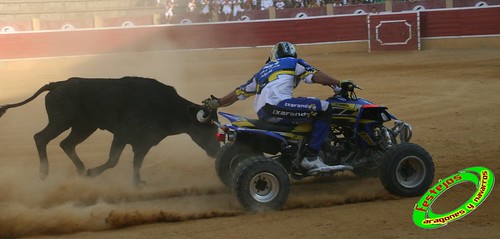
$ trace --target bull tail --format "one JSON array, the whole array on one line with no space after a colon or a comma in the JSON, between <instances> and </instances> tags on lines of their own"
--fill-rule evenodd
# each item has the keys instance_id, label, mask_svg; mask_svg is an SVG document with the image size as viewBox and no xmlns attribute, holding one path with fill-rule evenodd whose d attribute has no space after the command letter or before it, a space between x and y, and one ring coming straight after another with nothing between
<instances>
[{"instance_id":1,"label":"bull tail","mask_svg":"<svg viewBox=\"0 0 500 239\"><path fill-rule=\"evenodd\" d=\"M16 103L12 104L0 105L0 118L7 110L8 109L13 108L21 106L30 102L40 95L42 93L46 91L50 91L56 88L62 83L64 83L61 81L59 82L54 82L47 84L42 87L37 91L30 97L23 101Z\"/></svg>"}]
</instances>

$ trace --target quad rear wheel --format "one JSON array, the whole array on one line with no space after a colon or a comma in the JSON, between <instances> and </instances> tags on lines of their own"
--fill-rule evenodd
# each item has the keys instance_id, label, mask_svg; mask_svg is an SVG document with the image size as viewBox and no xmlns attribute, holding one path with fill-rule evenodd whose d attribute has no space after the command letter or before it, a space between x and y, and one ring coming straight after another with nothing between
<instances>
[{"instance_id":1,"label":"quad rear wheel","mask_svg":"<svg viewBox=\"0 0 500 239\"><path fill-rule=\"evenodd\" d=\"M257 155L249 158L239 165L237 167L233 177L234 184L233 189L237 199L246 210L253 211L259 211L280 210L286 201L290 190L290 180L287 172L281 164L262 155Z\"/></svg>"},{"instance_id":2,"label":"quad rear wheel","mask_svg":"<svg viewBox=\"0 0 500 239\"><path fill-rule=\"evenodd\" d=\"M249 157L254 154L249 148L241 145L230 142L221 147L216 156L215 163L215 167L217 175L223 184L230 188L232 187L233 175L237 166L245 159Z\"/></svg>"}]
</instances>

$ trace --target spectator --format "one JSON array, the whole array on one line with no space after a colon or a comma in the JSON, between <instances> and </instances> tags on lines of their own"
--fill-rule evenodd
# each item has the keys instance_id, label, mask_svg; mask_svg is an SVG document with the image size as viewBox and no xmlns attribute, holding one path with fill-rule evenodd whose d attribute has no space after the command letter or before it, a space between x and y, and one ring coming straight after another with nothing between
<instances>
[{"instance_id":1,"label":"spectator","mask_svg":"<svg viewBox=\"0 0 500 239\"><path fill-rule=\"evenodd\" d=\"M296 8L300 8L304 7L304 3L303 0L294 0L294 6L292 7Z\"/></svg>"},{"instance_id":2,"label":"spectator","mask_svg":"<svg viewBox=\"0 0 500 239\"><path fill-rule=\"evenodd\" d=\"M190 0L192 1L188 3L187 10L188 13L192 13L195 12L197 5L196 7L196 3L195 0Z\"/></svg>"},{"instance_id":3,"label":"spectator","mask_svg":"<svg viewBox=\"0 0 500 239\"><path fill-rule=\"evenodd\" d=\"M203 15L206 15L210 13L210 1L208 0L201 0L201 9L200 13Z\"/></svg>"},{"instance_id":4,"label":"spectator","mask_svg":"<svg viewBox=\"0 0 500 239\"><path fill-rule=\"evenodd\" d=\"M231 13L232 11L232 6L233 4L231 0L223 0L222 5L222 11L225 16L225 21L228 21Z\"/></svg>"},{"instance_id":5,"label":"spectator","mask_svg":"<svg viewBox=\"0 0 500 239\"><path fill-rule=\"evenodd\" d=\"M260 5L258 1L259 0L248 0L251 1L252 10L256 10L260 8L261 7L257 7Z\"/></svg>"},{"instance_id":6,"label":"spectator","mask_svg":"<svg viewBox=\"0 0 500 239\"><path fill-rule=\"evenodd\" d=\"M166 4L165 5L165 11L166 23L169 24L173 16L173 9L175 5L175 4L174 0L168 0Z\"/></svg>"},{"instance_id":7,"label":"spectator","mask_svg":"<svg viewBox=\"0 0 500 239\"><path fill-rule=\"evenodd\" d=\"M276 4L275 5L276 9L283 9L285 8L285 4L283 0L277 0Z\"/></svg>"},{"instance_id":8,"label":"spectator","mask_svg":"<svg viewBox=\"0 0 500 239\"><path fill-rule=\"evenodd\" d=\"M242 0L233 0L233 18L236 19L237 14L241 12L244 12L244 10L241 5L243 4Z\"/></svg>"},{"instance_id":9,"label":"spectator","mask_svg":"<svg viewBox=\"0 0 500 239\"><path fill-rule=\"evenodd\" d=\"M221 14L221 2L218 0L212 0L211 4L212 12L213 15L217 14Z\"/></svg>"},{"instance_id":10,"label":"spectator","mask_svg":"<svg viewBox=\"0 0 500 239\"><path fill-rule=\"evenodd\" d=\"M274 4L273 0L261 0L261 10L266 10L273 6Z\"/></svg>"},{"instance_id":11,"label":"spectator","mask_svg":"<svg viewBox=\"0 0 500 239\"><path fill-rule=\"evenodd\" d=\"M242 2L244 12L245 11L251 11L252 9L252 0L241 0Z\"/></svg>"},{"instance_id":12,"label":"spectator","mask_svg":"<svg viewBox=\"0 0 500 239\"><path fill-rule=\"evenodd\" d=\"M308 8L312 8L319 7L319 5L317 1L315 0L307 0L308 2L307 6Z\"/></svg>"}]
</instances>

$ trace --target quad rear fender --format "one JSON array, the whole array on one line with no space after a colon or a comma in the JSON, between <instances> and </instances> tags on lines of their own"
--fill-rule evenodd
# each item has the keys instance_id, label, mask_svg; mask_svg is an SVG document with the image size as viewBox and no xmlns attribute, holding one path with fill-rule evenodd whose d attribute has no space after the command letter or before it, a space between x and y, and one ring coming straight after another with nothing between
<instances>
[{"instance_id":1,"label":"quad rear fender","mask_svg":"<svg viewBox=\"0 0 500 239\"><path fill-rule=\"evenodd\" d=\"M272 138L281 142L285 144L288 144L284 137L281 136L281 135L271 131L268 131L256 129L251 129L239 127L232 125L226 125L229 129L235 131L237 135L242 136L240 135L245 135L249 137L254 137L257 135L268 137Z\"/></svg>"},{"instance_id":2,"label":"quad rear fender","mask_svg":"<svg viewBox=\"0 0 500 239\"><path fill-rule=\"evenodd\" d=\"M288 142L281 136L273 132L268 132L260 130L251 130L243 128L238 128L242 130L236 130L232 133L235 134L234 141L235 143L247 146L253 149L258 152L266 153L271 154L276 154L282 151L282 149L288 145Z\"/></svg>"},{"instance_id":3,"label":"quad rear fender","mask_svg":"<svg viewBox=\"0 0 500 239\"><path fill-rule=\"evenodd\" d=\"M270 131L240 127L230 124L224 126L233 131L237 133L238 134L246 134L248 135L253 134L262 135L264 136L271 137L280 141L285 144L288 144L284 137L277 133ZM242 121L246 120L245 118L240 116L228 113L223 112L219 112L219 114L229 120L231 123L237 121Z\"/></svg>"}]
</instances>

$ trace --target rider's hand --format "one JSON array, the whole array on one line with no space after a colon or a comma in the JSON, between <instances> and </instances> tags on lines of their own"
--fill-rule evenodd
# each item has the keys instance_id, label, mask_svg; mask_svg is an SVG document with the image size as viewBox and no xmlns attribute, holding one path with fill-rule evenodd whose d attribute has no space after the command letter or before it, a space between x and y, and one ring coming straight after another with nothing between
<instances>
[{"instance_id":1,"label":"rider's hand","mask_svg":"<svg viewBox=\"0 0 500 239\"><path fill-rule=\"evenodd\" d=\"M220 99L212 95L211 94L211 98L208 98L203 101L204 106L211 110L215 110L221 106L220 101Z\"/></svg>"},{"instance_id":2,"label":"rider's hand","mask_svg":"<svg viewBox=\"0 0 500 239\"><path fill-rule=\"evenodd\" d=\"M339 86L335 85L336 86L333 86L334 93L337 94L341 94L341 88Z\"/></svg>"}]
</instances>

